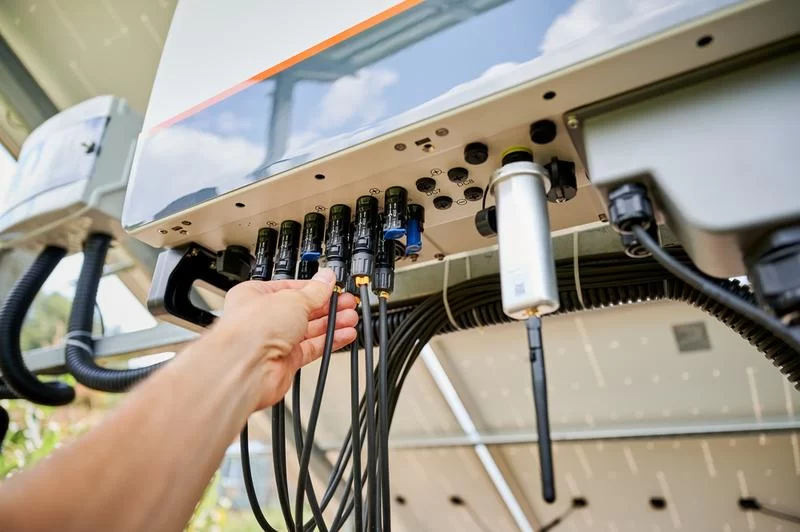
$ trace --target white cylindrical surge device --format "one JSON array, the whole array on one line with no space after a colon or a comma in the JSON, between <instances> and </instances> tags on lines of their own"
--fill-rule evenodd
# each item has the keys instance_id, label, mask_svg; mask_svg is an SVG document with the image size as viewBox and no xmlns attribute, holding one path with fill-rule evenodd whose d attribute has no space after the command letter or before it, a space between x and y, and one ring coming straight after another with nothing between
<instances>
[{"instance_id":1,"label":"white cylindrical surge device","mask_svg":"<svg viewBox=\"0 0 800 532\"><path fill-rule=\"evenodd\" d=\"M500 267L502 300L504 312L511 318L522 320L535 315L539 316L556 311L560 307L552 248L547 203L547 193L550 187L550 178L546 169L533 161L532 153L525 148L515 148L507 151L503 158L503 166L496 171L492 179L491 190L496 200L497 231Z\"/></svg>"}]
</instances>

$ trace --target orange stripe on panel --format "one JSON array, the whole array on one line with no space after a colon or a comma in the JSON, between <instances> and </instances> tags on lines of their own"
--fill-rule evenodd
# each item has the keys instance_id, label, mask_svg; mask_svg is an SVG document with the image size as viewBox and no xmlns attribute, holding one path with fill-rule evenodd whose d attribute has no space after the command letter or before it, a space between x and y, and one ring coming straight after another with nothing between
<instances>
[{"instance_id":1,"label":"orange stripe on panel","mask_svg":"<svg viewBox=\"0 0 800 532\"><path fill-rule=\"evenodd\" d=\"M240 83L220 93L153 127L148 133L152 134L168 127L258 82L271 77L331 47L357 35L423 2L425 0L405 0L390 8L343 31L301 52L270 68L263 71Z\"/></svg>"}]
</instances>

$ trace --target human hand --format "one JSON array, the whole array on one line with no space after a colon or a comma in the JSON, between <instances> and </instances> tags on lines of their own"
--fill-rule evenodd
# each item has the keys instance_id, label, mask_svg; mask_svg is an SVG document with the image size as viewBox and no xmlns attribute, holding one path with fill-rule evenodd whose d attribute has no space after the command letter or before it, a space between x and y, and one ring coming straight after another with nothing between
<instances>
[{"instance_id":1,"label":"human hand","mask_svg":"<svg viewBox=\"0 0 800 532\"><path fill-rule=\"evenodd\" d=\"M223 338L227 349L233 349L246 358L259 394L257 409L263 409L275 404L285 396L296 370L322 356L328 319L329 302L335 282L334 273L328 269L321 269L312 280L258 281L246 281L235 286L226 294L223 316L214 327ZM359 318L355 310L356 300L351 294L342 293L338 300L333 350L338 349L356 340L355 326Z\"/></svg>"}]
</instances>

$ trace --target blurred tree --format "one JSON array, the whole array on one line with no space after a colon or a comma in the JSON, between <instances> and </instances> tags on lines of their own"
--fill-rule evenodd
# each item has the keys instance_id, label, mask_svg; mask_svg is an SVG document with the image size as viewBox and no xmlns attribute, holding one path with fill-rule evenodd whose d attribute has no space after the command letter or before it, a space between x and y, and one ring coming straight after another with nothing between
<instances>
[{"instance_id":1,"label":"blurred tree","mask_svg":"<svg viewBox=\"0 0 800 532\"><path fill-rule=\"evenodd\" d=\"M22 351L53 345L62 339L66 332L71 308L71 300L56 291L50 293L42 294L35 299L26 319L22 332L20 342Z\"/></svg>"}]
</instances>

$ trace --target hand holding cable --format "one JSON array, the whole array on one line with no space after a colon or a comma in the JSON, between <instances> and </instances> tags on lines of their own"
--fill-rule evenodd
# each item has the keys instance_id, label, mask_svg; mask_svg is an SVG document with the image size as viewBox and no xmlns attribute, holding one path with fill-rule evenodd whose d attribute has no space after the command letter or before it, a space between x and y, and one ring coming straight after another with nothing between
<instances>
[{"instance_id":1,"label":"hand holding cable","mask_svg":"<svg viewBox=\"0 0 800 532\"><path fill-rule=\"evenodd\" d=\"M290 280L265 282L246 281L231 289L226 296L223 316L211 330L227 331L230 344L230 351L252 357L254 375L249 378L256 381L261 395L256 411L271 406L281 400L288 390L296 370L322 355L328 321L328 304L334 287L334 275L329 269L321 269L311 281ZM355 311L355 299L347 293L338 298L333 348L340 349L355 340L358 317Z\"/></svg>"}]
</instances>

